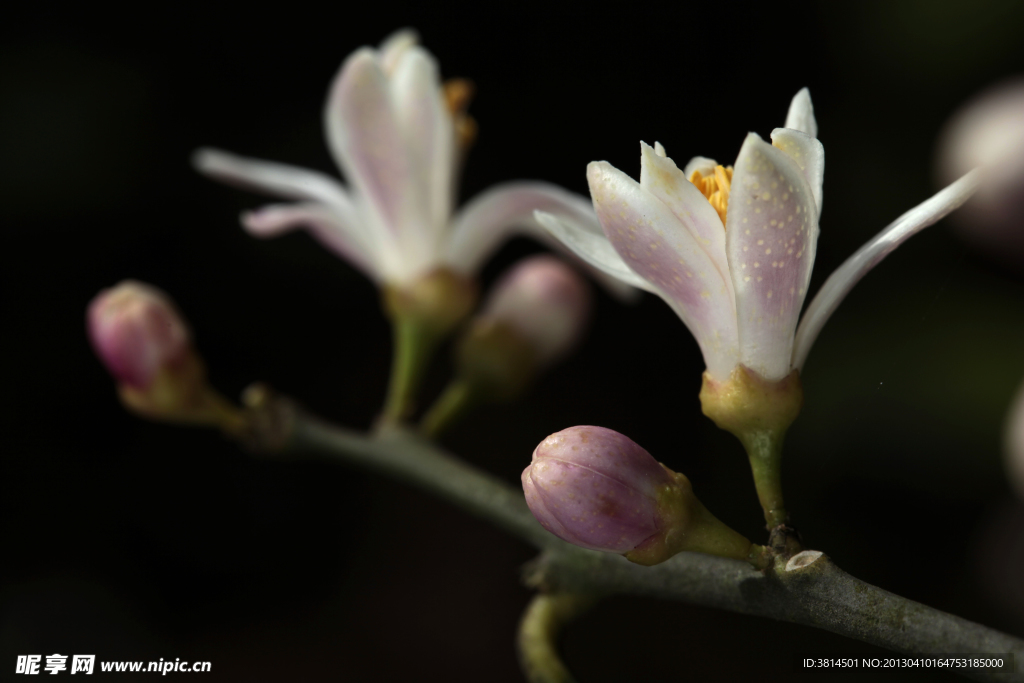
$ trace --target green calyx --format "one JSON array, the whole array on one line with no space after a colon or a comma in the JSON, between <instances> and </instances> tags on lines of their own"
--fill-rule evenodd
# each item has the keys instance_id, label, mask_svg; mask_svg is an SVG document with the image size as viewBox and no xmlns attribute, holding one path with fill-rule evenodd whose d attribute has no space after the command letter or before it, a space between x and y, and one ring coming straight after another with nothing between
<instances>
[{"instance_id":1,"label":"green calyx","mask_svg":"<svg viewBox=\"0 0 1024 683\"><path fill-rule=\"evenodd\" d=\"M478 291L475 281L442 268L433 272L408 285L384 287L382 304L392 324L394 342L393 361L390 382L383 416L386 422L399 422L408 418L415 408L415 395L427 366L437 346L470 312L476 303Z\"/></svg>"},{"instance_id":2,"label":"green calyx","mask_svg":"<svg viewBox=\"0 0 1024 683\"><path fill-rule=\"evenodd\" d=\"M786 513L781 488L781 458L782 446L786 432L802 408L803 393L798 371L794 370L786 377L775 382L766 380L744 366L738 365L726 382L718 382L705 373L700 398L704 414L713 420L718 427L735 435L742 443L748 454L759 498L769 528L775 528L785 523Z\"/></svg>"},{"instance_id":3,"label":"green calyx","mask_svg":"<svg viewBox=\"0 0 1024 683\"><path fill-rule=\"evenodd\" d=\"M658 514L663 521L662 530L623 556L631 561L646 566L658 564L683 551L698 552L748 561L761 568L765 561L760 548L716 518L694 495L691 484L685 475L666 469L675 481L671 484L663 486L658 493Z\"/></svg>"},{"instance_id":4,"label":"green calyx","mask_svg":"<svg viewBox=\"0 0 1024 683\"><path fill-rule=\"evenodd\" d=\"M230 434L242 433L247 423L242 412L207 383L204 364L199 356L191 349L174 362L160 369L147 387L143 390L123 383L118 388L119 398L127 409L143 417L153 420L178 424L217 427Z\"/></svg>"}]
</instances>

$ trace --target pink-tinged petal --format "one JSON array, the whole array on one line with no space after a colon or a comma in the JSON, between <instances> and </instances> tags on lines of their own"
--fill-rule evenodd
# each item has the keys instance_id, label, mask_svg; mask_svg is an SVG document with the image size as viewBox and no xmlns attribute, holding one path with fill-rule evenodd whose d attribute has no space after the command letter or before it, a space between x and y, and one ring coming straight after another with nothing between
<instances>
[{"instance_id":1,"label":"pink-tinged petal","mask_svg":"<svg viewBox=\"0 0 1024 683\"><path fill-rule=\"evenodd\" d=\"M243 213L240 221L249 233L262 238L272 237L300 228L305 228L322 244L343 258L375 281L380 280L373 258L372 249L366 242L359 229L325 206L318 204L275 205L266 206L256 211Z\"/></svg>"},{"instance_id":2,"label":"pink-tinged petal","mask_svg":"<svg viewBox=\"0 0 1024 683\"><path fill-rule=\"evenodd\" d=\"M658 520L652 500L643 498L634 490L593 470L570 463L552 459L547 459L533 464L530 476L537 486L538 494L552 518L566 528L569 534L565 540L585 548L620 553L629 552L658 531Z\"/></svg>"},{"instance_id":3,"label":"pink-tinged petal","mask_svg":"<svg viewBox=\"0 0 1024 683\"><path fill-rule=\"evenodd\" d=\"M661 530L664 522L659 513L658 497L661 491L674 483L673 477L644 449L623 435L601 427L580 426L567 429L547 437L534 452L531 465L523 473L524 490L530 509L545 528L567 541L591 549L620 553L628 552Z\"/></svg>"},{"instance_id":4,"label":"pink-tinged petal","mask_svg":"<svg viewBox=\"0 0 1024 683\"><path fill-rule=\"evenodd\" d=\"M797 332L792 360L793 367L802 369L810 349L827 320L853 287L863 276L907 239L923 229L935 223L960 206L977 190L983 177L980 168L967 174L932 197L904 214L864 245L841 265L826 281L807 309Z\"/></svg>"},{"instance_id":5,"label":"pink-tinged petal","mask_svg":"<svg viewBox=\"0 0 1024 683\"><path fill-rule=\"evenodd\" d=\"M1011 486L1020 499L1024 500L1024 383L1018 390L1011 405L1007 418L1005 438L1005 452L1007 471Z\"/></svg>"},{"instance_id":6,"label":"pink-tinged petal","mask_svg":"<svg viewBox=\"0 0 1024 683\"><path fill-rule=\"evenodd\" d=\"M712 260L728 287L732 298L732 285L727 263L724 226L719 215L699 189L684 176L671 159L659 154L641 141L641 174L640 185L663 202L690 233Z\"/></svg>"},{"instance_id":7,"label":"pink-tinged petal","mask_svg":"<svg viewBox=\"0 0 1024 683\"><path fill-rule=\"evenodd\" d=\"M817 138L817 125L808 88L804 87L796 94L791 102L784 127L802 132L813 138Z\"/></svg>"},{"instance_id":8,"label":"pink-tinged petal","mask_svg":"<svg viewBox=\"0 0 1024 683\"><path fill-rule=\"evenodd\" d=\"M657 293L656 288L631 270L612 245L603 232L595 232L589 221L584 222L557 217L551 214L536 210L535 218L554 238L586 263L601 273L626 286L628 290L635 289Z\"/></svg>"},{"instance_id":9,"label":"pink-tinged petal","mask_svg":"<svg viewBox=\"0 0 1024 683\"><path fill-rule=\"evenodd\" d=\"M455 217L447 242L446 260L450 267L460 273L470 274L478 272L482 265L503 243L515 234L528 236L567 253L574 253L597 270L591 274L613 294L624 300L634 295L632 288L622 286L620 280L635 287L635 282L630 280L630 271L614 268L622 262L615 254L612 271L606 268L600 256L614 253L601 231L589 200L549 183L520 181L495 186L476 196L461 209ZM566 225L565 231L575 234L578 230L588 234L580 238L586 242L591 235L605 244L603 252L601 244L589 238L590 249L577 250L572 237L564 241L553 235L535 216L534 211L550 214ZM613 276L605 278L604 272Z\"/></svg>"},{"instance_id":10,"label":"pink-tinged petal","mask_svg":"<svg viewBox=\"0 0 1024 683\"><path fill-rule=\"evenodd\" d=\"M338 181L322 173L293 166L243 157L219 150L204 147L193 154L192 162L196 170L212 178L231 184L285 198L322 203L342 213L352 213L351 202L345 190Z\"/></svg>"},{"instance_id":11,"label":"pink-tinged petal","mask_svg":"<svg viewBox=\"0 0 1024 683\"><path fill-rule=\"evenodd\" d=\"M793 160L804 174L812 193L819 218L821 214L823 196L822 191L824 168L824 150L822 145L817 139L796 130L785 128L773 130L771 137L773 146L787 153Z\"/></svg>"},{"instance_id":12,"label":"pink-tinged petal","mask_svg":"<svg viewBox=\"0 0 1024 683\"><path fill-rule=\"evenodd\" d=\"M419 36L415 30L407 28L398 30L387 37L381 44L379 50L380 60L385 73L390 74L394 72L400 58L407 49L416 45L419 41Z\"/></svg>"},{"instance_id":13,"label":"pink-tinged petal","mask_svg":"<svg viewBox=\"0 0 1024 683\"><path fill-rule=\"evenodd\" d=\"M581 544L580 540L565 527L556 516L552 514L541 495L540 491L531 476L532 465L523 470L521 477L525 498L529 508L543 528L549 532L567 542L577 545Z\"/></svg>"},{"instance_id":14,"label":"pink-tinged petal","mask_svg":"<svg viewBox=\"0 0 1024 683\"><path fill-rule=\"evenodd\" d=\"M735 289L741 362L767 380L780 379L789 374L794 333L813 265L818 231L817 212L811 190L803 173L788 154L768 144L751 132L745 141L736 162L728 207L726 237L730 269Z\"/></svg>"},{"instance_id":15,"label":"pink-tinged petal","mask_svg":"<svg viewBox=\"0 0 1024 683\"><path fill-rule=\"evenodd\" d=\"M391 81L398 121L403 130L414 165L414 175L423 186L422 191L430 223L424 227L429 231L424 237L433 242L440 241L441 233L447 226L451 211L455 150L453 121L441 96L441 87L436 62L427 52L416 46L411 46L403 53L396 67Z\"/></svg>"},{"instance_id":16,"label":"pink-tinged petal","mask_svg":"<svg viewBox=\"0 0 1024 683\"><path fill-rule=\"evenodd\" d=\"M708 254L665 203L643 188L635 181L605 162L592 162L588 167L588 179L597 215L610 242L631 270L652 285L685 323L700 346L709 372L716 378L726 379L738 360L736 316L731 289Z\"/></svg>"},{"instance_id":17,"label":"pink-tinged petal","mask_svg":"<svg viewBox=\"0 0 1024 683\"><path fill-rule=\"evenodd\" d=\"M369 209L391 236L396 249L412 249L421 245L415 244L424 226L412 224L424 219L420 182L396 113L388 80L374 52L364 47L347 58L332 85L324 115L329 146L352 185L366 201Z\"/></svg>"},{"instance_id":18,"label":"pink-tinged petal","mask_svg":"<svg viewBox=\"0 0 1024 683\"><path fill-rule=\"evenodd\" d=\"M713 175L715 167L719 164L715 160L707 157L698 156L692 158L683 169L684 176L688 178L692 175L694 171L698 171L704 176Z\"/></svg>"}]
</instances>

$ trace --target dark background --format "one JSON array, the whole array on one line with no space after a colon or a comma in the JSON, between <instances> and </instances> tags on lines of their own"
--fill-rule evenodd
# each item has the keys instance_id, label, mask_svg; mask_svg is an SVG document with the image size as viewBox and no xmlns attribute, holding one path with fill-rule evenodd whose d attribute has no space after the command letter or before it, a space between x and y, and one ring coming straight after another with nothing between
<instances>
[{"instance_id":1,"label":"dark background","mask_svg":"<svg viewBox=\"0 0 1024 683\"><path fill-rule=\"evenodd\" d=\"M660 11L642 2L568 10L556 4L284 3L275 8L150 5L134 13L49 4L7 15L0 36L0 213L3 229L4 450L0 480L0 678L11 677L16 654L95 653L100 660L177 658L213 662L213 681L519 681L512 639L529 594L517 578L532 549L416 490L326 462L273 462L250 457L215 433L146 423L125 413L84 335L84 308L96 291L131 276L169 291L187 314L215 385L231 397L253 380L265 380L329 419L366 429L381 404L389 363L389 333L372 284L303 234L259 242L240 230L236 214L264 199L205 180L189 169L189 152L203 145L336 173L323 141L320 112L328 83L346 54L403 26L415 26L447 77L468 76L479 88L470 110L481 126L463 178L463 199L504 179L543 178L585 194L585 163L603 158L636 177L640 141L661 141L680 164L696 154L732 161L748 129L767 137L800 87L810 86L828 161L821 237L811 291L870 235L933 192L934 145L942 124L959 103L993 81L1024 72L1024 6L1018 2L866 1L744 5L677 3ZM858 286L823 332L804 370L806 406L788 439L784 476L789 507L809 546L825 551L854 575L921 602L1024 636L1024 592L1007 540L1024 522L1004 477L999 446L1006 407L1024 373L1024 269L971 251L944 222L913 239ZM591 333L576 355L553 371L518 405L484 409L444 443L465 459L514 482L543 436L574 424L598 424L622 431L692 480L705 505L743 534L762 540L761 517L741 446L700 414L697 396L703 363L691 336L662 302L650 297L628 308L600 293ZM677 604L615 597L572 626L564 639L567 660L582 682L666 679L728 681L756 670L759 680L786 680L795 654L880 651L812 629ZM537 246L522 239L507 246L484 271L485 282ZM427 385L435 393L447 378L444 354Z\"/></svg>"}]
</instances>

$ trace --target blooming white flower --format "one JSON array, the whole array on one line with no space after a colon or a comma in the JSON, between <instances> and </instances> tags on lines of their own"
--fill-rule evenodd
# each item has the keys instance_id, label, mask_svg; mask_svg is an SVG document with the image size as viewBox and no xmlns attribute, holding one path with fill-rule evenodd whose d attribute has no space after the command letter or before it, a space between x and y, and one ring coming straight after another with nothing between
<instances>
[{"instance_id":1,"label":"blooming white flower","mask_svg":"<svg viewBox=\"0 0 1024 683\"><path fill-rule=\"evenodd\" d=\"M431 55L416 44L416 34L406 29L387 38L378 50L364 47L347 57L331 86L323 117L330 150L349 182L348 187L317 171L241 157L213 149L200 149L193 158L196 168L209 176L294 200L299 203L269 206L242 216L242 224L252 234L266 238L301 227L379 284L402 288L442 268L460 275L473 275L496 248L516 229L550 241L550 235L534 221L533 211L538 208L580 223L597 223L588 200L550 184L539 182L512 182L488 189L452 216L460 149L459 134L471 122L462 111L469 93L440 84L437 64Z\"/></svg>"},{"instance_id":2,"label":"blooming white flower","mask_svg":"<svg viewBox=\"0 0 1024 683\"><path fill-rule=\"evenodd\" d=\"M770 144L751 132L743 143L734 167L724 167L707 158L694 157L681 172L657 142L653 148L641 142L641 175L639 183L606 162L593 162L587 167L590 190L603 233L584 221L538 211L536 219L587 262L628 283L661 296L685 322L701 348L710 377L725 382L740 364L766 380L776 381L801 368L821 327L855 283L901 242L962 204L978 186L978 172L971 172L930 199L904 214L861 248L830 277L806 311L798 331L797 322L810 279L819 229L824 158L809 93L805 88L793 98L784 127L773 130Z\"/></svg>"}]
</instances>

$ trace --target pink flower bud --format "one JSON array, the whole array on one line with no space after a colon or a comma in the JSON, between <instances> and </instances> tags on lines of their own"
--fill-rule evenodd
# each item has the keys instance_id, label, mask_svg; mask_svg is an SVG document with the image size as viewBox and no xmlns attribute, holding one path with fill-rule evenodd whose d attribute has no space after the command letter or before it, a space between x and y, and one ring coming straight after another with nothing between
<instances>
[{"instance_id":1,"label":"pink flower bud","mask_svg":"<svg viewBox=\"0 0 1024 683\"><path fill-rule=\"evenodd\" d=\"M141 390L148 389L160 370L177 362L190 351L190 332L171 301L164 293L154 287L127 279L113 288L102 291L90 303L87 314L88 332L95 351L108 370L119 383Z\"/></svg>"},{"instance_id":2,"label":"pink flower bud","mask_svg":"<svg viewBox=\"0 0 1024 683\"><path fill-rule=\"evenodd\" d=\"M985 181L963 209L952 217L964 237L1001 257L1024 263L1024 79L1018 78L986 90L955 113L944 130L939 147L939 181L945 183L976 167L985 167L989 170Z\"/></svg>"},{"instance_id":3,"label":"pink flower bud","mask_svg":"<svg viewBox=\"0 0 1024 683\"><path fill-rule=\"evenodd\" d=\"M587 283L570 267L555 257L543 255L523 260L506 273L494 287L480 317L504 323L520 334L533 349L537 363L547 365L567 353L580 338L590 310L590 293Z\"/></svg>"},{"instance_id":4,"label":"pink flower bud","mask_svg":"<svg viewBox=\"0 0 1024 683\"><path fill-rule=\"evenodd\" d=\"M522 479L526 500L533 514L544 528L567 542L590 549L626 554L660 532L669 523L662 505L665 493L676 486L677 479L645 450L627 437L610 429L593 426L575 426L546 437L534 451L532 462L523 472Z\"/></svg>"},{"instance_id":5,"label":"pink flower bud","mask_svg":"<svg viewBox=\"0 0 1024 683\"><path fill-rule=\"evenodd\" d=\"M1005 440L1006 464L1011 486L1020 499L1024 501L1024 383L1018 390L1016 396L1011 405L1007 418Z\"/></svg>"}]
</instances>

